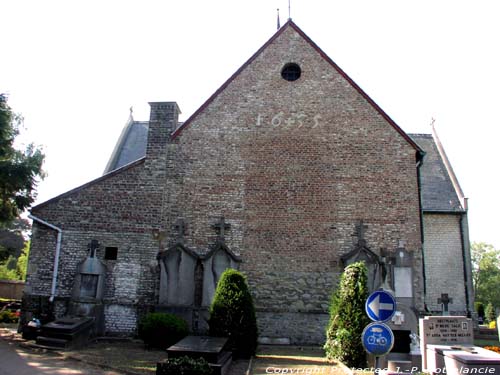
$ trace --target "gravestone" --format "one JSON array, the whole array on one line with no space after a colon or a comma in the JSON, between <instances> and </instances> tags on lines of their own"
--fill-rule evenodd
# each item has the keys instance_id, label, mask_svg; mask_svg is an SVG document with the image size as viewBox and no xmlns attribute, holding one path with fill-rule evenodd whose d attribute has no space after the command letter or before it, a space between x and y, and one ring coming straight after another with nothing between
<instances>
[{"instance_id":1,"label":"gravestone","mask_svg":"<svg viewBox=\"0 0 500 375\"><path fill-rule=\"evenodd\" d=\"M462 316L428 316L420 320L419 328L422 354L422 363L423 369L428 369L430 364L435 368L444 366L444 363L437 363L435 357L451 346L473 346L473 320ZM431 361L433 363L428 363L429 358L429 354L432 356Z\"/></svg>"},{"instance_id":2,"label":"gravestone","mask_svg":"<svg viewBox=\"0 0 500 375\"><path fill-rule=\"evenodd\" d=\"M97 257L96 253L100 246L98 240L92 240L88 245L88 256L78 265L72 295L66 316L46 324L41 327L41 332L37 339L37 344L48 347L68 349L80 347L86 345L89 339L92 337L104 334L105 321L104 320L104 307L103 302L106 271L106 266Z\"/></svg>"},{"instance_id":3,"label":"gravestone","mask_svg":"<svg viewBox=\"0 0 500 375\"><path fill-rule=\"evenodd\" d=\"M191 330L197 334L205 334L208 330L208 310L221 275L228 268L238 269L241 259L232 252L225 243L227 233L231 228L231 224L227 223L223 216L210 226L216 231L216 240L207 254L200 254L188 247L185 240L187 232L187 226L183 219L179 219L176 224L172 226L173 232L173 244L166 249L161 251L157 256L160 268L159 301L156 311L176 314L187 321ZM162 241L162 235L157 235L158 240Z\"/></svg>"},{"instance_id":4,"label":"gravestone","mask_svg":"<svg viewBox=\"0 0 500 375\"><path fill-rule=\"evenodd\" d=\"M206 360L214 371L215 375L224 375L228 370L232 360L232 353L225 349L229 338L221 337L199 336L187 336L167 349L168 359L177 358L186 356L192 358L202 358Z\"/></svg>"},{"instance_id":5,"label":"gravestone","mask_svg":"<svg viewBox=\"0 0 500 375\"><path fill-rule=\"evenodd\" d=\"M497 331L498 329L498 336L500 342L500 316L499 316L496 321Z\"/></svg>"},{"instance_id":6,"label":"gravestone","mask_svg":"<svg viewBox=\"0 0 500 375\"><path fill-rule=\"evenodd\" d=\"M104 292L106 272L106 267L102 261L98 259L96 253L100 246L97 240L92 240L88 246L89 255L78 266L71 300L69 306L69 316L78 317L92 317L95 321L95 334L100 335L104 334L104 307L102 300L104 296Z\"/></svg>"}]
</instances>

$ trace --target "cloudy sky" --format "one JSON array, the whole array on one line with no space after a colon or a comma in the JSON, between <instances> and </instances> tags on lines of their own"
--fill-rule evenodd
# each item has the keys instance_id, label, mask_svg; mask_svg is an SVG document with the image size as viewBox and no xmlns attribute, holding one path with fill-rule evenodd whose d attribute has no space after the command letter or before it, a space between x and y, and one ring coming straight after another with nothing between
<instances>
[{"instance_id":1,"label":"cloudy sky","mask_svg":"<svg viewBox=\"0 0 500 375\"><path fill-rule=\"evenodd\" d=\"M0 92L9 93L9 104L26 118L22 141L42 145L46 154L47 177L39 186L39 203L101 175L132 106L136 120L148 120L148 101L177 101L183 113L181 121L188 117L276 31L276 9L280 8L281 24L288 18L288 0L139 0L59 0L0 0L1 49L0 66ZM500 3L496 0L291 0L291 18L310 37L407 132L429 133L432 118L466 196L470 199L469 221L472 240L488 242L500 248L499 202L498 145L500 110L498 90L500 83Z\"/></svg>"}]
</instances>

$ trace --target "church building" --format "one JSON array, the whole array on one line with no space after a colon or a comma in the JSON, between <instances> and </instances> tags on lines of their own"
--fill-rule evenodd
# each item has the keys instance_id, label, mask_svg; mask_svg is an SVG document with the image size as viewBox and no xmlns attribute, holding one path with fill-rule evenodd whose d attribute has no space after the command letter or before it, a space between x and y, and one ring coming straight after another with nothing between
<instances>
[{"instance_id":1,"label":"church building","mask_svg":"<svg viewBox=\"0 0 500 375\"><path fill-rule=\"evenodd\" d=\"M134 335L139 318L149 311L170 311L185 318L194 332L206 331L207 311L221 273L230 266L245 273L255 304L261 342L301 344L324 342L330 297L346 264L365 259L369 270L369 289L384 287L393 291L399 306L391 324L396 331L415 333L419 315L442 314L444 306L453 315L471 315L473 302L466 202L437 134L407 134L337 65L291 20L287 22L185 122L178 122L180 110L177 102L152 102L149 122L128 119L103 176L32 208L33 232L23 308L28 317L43 314L58 317L69 314L72 297L82 291L89 298L101 291L103 330L108 335ZM81 267L90 252L103 264L102 282Z\"/></svg>"}]
</instances>

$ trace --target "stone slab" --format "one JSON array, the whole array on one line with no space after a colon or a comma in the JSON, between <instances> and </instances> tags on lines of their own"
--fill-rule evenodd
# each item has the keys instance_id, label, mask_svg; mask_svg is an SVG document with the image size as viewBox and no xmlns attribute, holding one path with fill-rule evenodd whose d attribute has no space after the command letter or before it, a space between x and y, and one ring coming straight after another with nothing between
<instances>
[{"instance_id":1,"label":"stone slab","mask_svg":"<svg viewBox=\"0 0 500 375\"><path fill-rule=\"evenodd\" d=\"M166 349L169 358L178 358L183 356L187 356L195 358L204 358L207 362L217 364L226 352L224 350L228 340L228 338L222 337L198 336L188 336Z\"/></svg>"},{"instance_id":2,"label":"stone slab","mask_svg":"<svg viewBox=\"0 0 500 375\"><path fill-rule=\"evenodd\" d=\"M480 374L490 374L495 375L500 374L500 354L478 347L474 347L467 350L458 350L448 351L444 353L444 359L447 375L453 375Z\"/></svg>"}]
</instances>

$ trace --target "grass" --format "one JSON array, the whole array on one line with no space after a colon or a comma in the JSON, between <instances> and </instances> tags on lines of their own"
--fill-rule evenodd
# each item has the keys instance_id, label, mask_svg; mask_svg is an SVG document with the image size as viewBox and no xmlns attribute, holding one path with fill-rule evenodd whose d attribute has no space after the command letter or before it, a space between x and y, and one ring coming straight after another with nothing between
<instances>
[{"instance_id":1,"label":"grass","mask_svg":"<svg viewBox=\"0 0 500 375\"><path fill-rule=\"evenodd\" d=\"M141 375L150 375L155 374L157 362L161 361L167 357L165 350L159 350L155 349L149 350L145 350L143 342L134 341L112 342L101 341L90 345L83 349L63 353L69 357L107 367L111 367L115 369L130 373Z\"/></svg>"}]
</instances>

